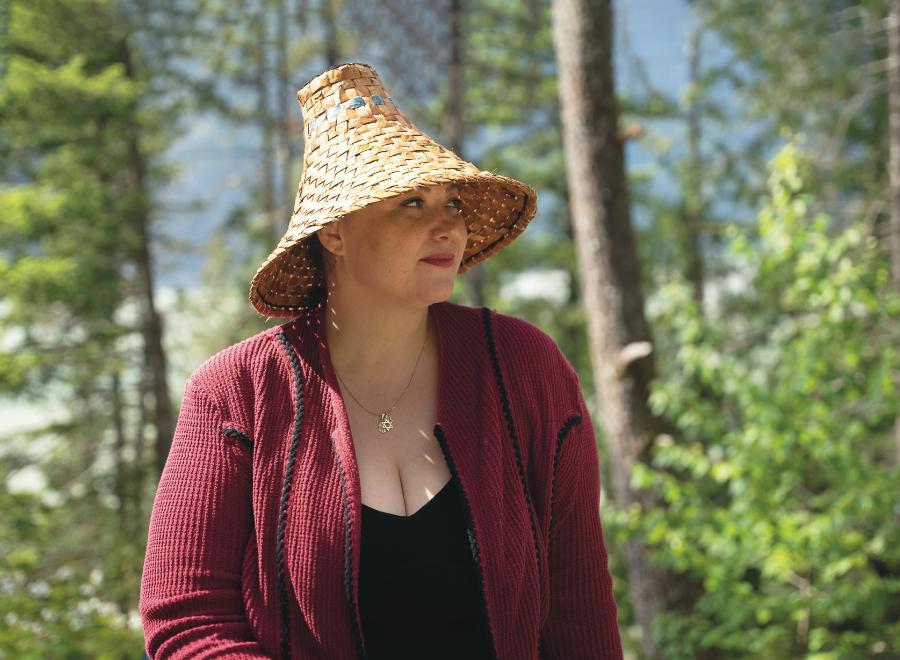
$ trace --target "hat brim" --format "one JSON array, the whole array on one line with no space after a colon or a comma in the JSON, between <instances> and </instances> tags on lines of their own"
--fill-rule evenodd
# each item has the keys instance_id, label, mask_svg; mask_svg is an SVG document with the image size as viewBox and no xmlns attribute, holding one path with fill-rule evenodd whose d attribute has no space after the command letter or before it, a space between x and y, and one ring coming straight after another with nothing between
<instances>
[{"instance_id":1,"label":"hat brim","mask_svg":"<svg viewBox=\"0 0 900 660\"><path fill-rule=\"evenodd\" d=\"M477 168L453 155L467 167L435 170L433 162L423 169L406 169L382 183L377 189L359 190L355 199L346 201L345 210L339 215L304 213L295 214L285 235L253 277L250 289L250 303L260 314L270 317L293 317L321 300L324 293L324 274L309 243L311 236L324 226L368 205L430 185L457 183L460 187L461 210L467 225L468 239L458 273L464 273L478 263L502 250L526 228L536 213L536 195L533 189L520 181Z\"/></svg>"}]
</instances>

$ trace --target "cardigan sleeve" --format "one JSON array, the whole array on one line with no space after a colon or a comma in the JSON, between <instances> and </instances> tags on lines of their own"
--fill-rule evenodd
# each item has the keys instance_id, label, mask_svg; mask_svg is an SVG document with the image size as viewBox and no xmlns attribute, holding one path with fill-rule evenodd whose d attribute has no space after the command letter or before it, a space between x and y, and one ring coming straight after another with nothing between
<instances>
[{"instance_id":1,"label":"cardigan sleeve","mask_svg":"<svg viewBox=\"0 0 900 660\"><path fill-rule=\"evenodd\" d=\"M241 586L241 569L243 553L252 529L250 454L222 431L222 416L203 389L193 381L188 380L172 443L156 493L151 515L141 583L139 606L148 656L155 659L227 657L245 659L268 658L251 631L244 611Z\"/></svg>"},{"instance_id":2,"label":"cardigan sleeve","mask_svg":"<svg viewBox=\"0 0 900 660\"><path fill-rule=\"evenodd\" d=\"M550 608L542 633L546 658L554 660L597 659L619 660L623 658L617 615L599 511L600 482L598 452L591 419L579 388L577 409L571 411L559 429L551 505L549 553Z\"/></svg>"}]
</instances>

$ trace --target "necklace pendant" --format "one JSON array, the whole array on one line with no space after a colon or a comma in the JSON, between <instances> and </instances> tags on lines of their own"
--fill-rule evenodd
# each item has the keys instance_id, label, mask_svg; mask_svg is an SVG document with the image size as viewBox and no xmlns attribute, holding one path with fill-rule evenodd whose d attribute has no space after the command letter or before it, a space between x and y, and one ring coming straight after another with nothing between
<instances>
[{"instance_id":1,"label":"necklace pendant","mask_svg":"<svg viewBox=\"0 0 900 660\"><path fill-rule=\"evenodd\" d=\"M378 427L378 431L383 434L389 431L393 428L393 422L389 412L382 412L379 419Z\"/></svg>"}]
</instances>

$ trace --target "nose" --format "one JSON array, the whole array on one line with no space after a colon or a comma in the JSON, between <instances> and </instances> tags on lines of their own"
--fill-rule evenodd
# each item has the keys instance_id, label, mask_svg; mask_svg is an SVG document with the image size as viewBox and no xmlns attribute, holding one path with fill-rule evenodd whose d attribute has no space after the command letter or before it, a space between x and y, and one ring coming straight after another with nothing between
<instances>
[{"instance_id":1,"label":"nose","mask_svg":"<svg viewBox=\"0 0 900 660\"><path fill-rule=\"evenodd\" d=\"M468 235L468 227L463 215L453 210L450 210L445 212L441 212L436 223L435 236L440 240L448 240L463 244L467 241Z\"/></svg>"}]
</instances>

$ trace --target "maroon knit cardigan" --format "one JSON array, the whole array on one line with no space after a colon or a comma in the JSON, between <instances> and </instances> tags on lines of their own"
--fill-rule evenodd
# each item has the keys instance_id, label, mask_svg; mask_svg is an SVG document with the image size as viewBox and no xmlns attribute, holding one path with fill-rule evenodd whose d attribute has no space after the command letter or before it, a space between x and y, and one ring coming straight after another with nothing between
<instances>
[{"instance_id":1,"label":"maroon knit cardigan","mask_svg":"<svg viewBox=\"0 0 900 660\"><path fill-rule=\"evenodd\" d=\"M347 415L328 352L320 307L220 351L197 369L187 381L177 426L152 509L139 603L148 654L153 658L309 658L335 660L366 658L358 605L361 505L360 482ZM599 511L599 462L591 420L573 367L546 333L527 321L492 311L443 302L431 305L439 347L438 411L434 431L464 502L469 540L483 592L480 606L489 623L497 659L621 659L622 651Z\"/></svg>"}]
</instances>

